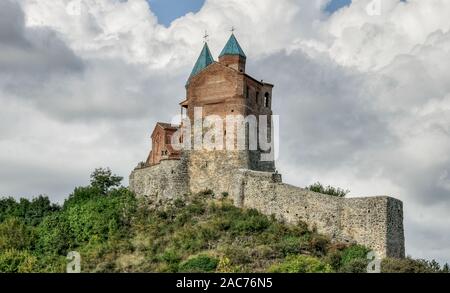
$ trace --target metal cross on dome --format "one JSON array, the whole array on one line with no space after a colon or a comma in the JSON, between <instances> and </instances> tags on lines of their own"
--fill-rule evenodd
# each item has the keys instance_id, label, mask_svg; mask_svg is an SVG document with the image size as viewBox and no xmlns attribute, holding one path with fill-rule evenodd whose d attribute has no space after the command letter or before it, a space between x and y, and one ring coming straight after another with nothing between
<instances>
[{"instance_id":1,"label":"metal cross on dome","mask_svg":"<svg viewBox=\"0 0 450 293\"><path fill-rule=\"evenodd\" d=\"M203 38L204 38L204 39L205 44L208 40L209 35L207 31L208 30L205 30L205 34Z\"/></svg>"},{"instance_id":2,"label":"metal cross on dome","mask_svg":"<svg viewBox=\"0 0 450 293\"><path fill-rule=\"evenodd\" d=\"M232 26L230 31L232 32L232 35L236 29L234 26Z\"/></svg>"}]
</instances>

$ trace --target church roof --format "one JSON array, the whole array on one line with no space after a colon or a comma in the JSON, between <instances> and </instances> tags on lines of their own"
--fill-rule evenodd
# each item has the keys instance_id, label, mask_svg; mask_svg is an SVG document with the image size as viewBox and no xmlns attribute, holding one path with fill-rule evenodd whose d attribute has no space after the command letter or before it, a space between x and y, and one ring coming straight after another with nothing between
<instances>
[{"instance_id":1,"label":"church roof","mask_svg":"<svg viewBox=\"0 0 450 293\"><path fill-rule=\"evenodd\" d=\"M159 125L164 129L178 129L178 126L174 125L170 124L172 123L157 122L157 125Z\"/></svg>"},{"instance_id":2,"label":"church roof","mask_svg":"<svg viewBox=\"0 0 450 293\"><path fill-rule=\"evenodd\" d=\"M242 57L246 58L246 56L244 52L240 46L234 34L232 34L229 39L222 51L219 57L221 57L225 55L238 55Z\"/></svg>"},{"instance_id":3,"label":"church roof","mask_svg":"<svg viewBox=\"0 0 450 293\"><path fill-rule=\"evenodd\" d=\"M152 139L153 138L157 130L158 129L160 128L164 130L164 131L169 130L178 130L179 128L179 126L170 124L171 123L157 122L151 135Z\"/></svg>"},{"instance_id":4,"label":"church roof","mask_svg":"<svg viewBox=\"0 0 450 293\"><path fill-rule=\"evenodd\" d=\"M190 79L196 75L201 71L214 62L214 60L211 53L209 48L206 42L200 54L189 77L188 84Z\"/></svg>"}]
</instances>

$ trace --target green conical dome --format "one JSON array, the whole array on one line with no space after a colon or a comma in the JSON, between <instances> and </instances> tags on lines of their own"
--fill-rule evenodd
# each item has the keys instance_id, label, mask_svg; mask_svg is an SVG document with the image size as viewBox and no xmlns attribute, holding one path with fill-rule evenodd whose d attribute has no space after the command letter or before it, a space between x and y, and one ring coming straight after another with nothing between
<instances>
[{"instance_id":1,"label":"green conical dome","mask_svg":"<svg viewBox=\"0 0 450 293\"><path fill-rule=\"evenodd\" d=\"M225 55L238 55L242 57L246 58L246 56L244 52L240 46L237 40L234 35L235 34L232 34L229 39L221 53L219 57L221 57Z\"/></svg>"},{"instance_id":2,"label":"green conical dome","mask_svg":"<svg viewBox=\"0 0 450 293\"><path fill-rule=\"evenodd\" d=\"M200 54L189 77L188 82L189 84L189 80L200 72L214 62L214 60L211 53L209 48L206 42Z\"/></svg>"}]
</instances>

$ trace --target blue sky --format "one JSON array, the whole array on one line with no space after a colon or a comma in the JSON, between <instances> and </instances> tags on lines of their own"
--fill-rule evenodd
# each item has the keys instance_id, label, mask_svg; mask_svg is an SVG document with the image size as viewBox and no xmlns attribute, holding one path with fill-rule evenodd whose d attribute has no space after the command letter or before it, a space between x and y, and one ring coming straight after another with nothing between
<instances>
[{"instance_id":1,"label":"blue sky","mask_svg":"<svg viewBox=\"0 0 450 293\"><path fill-rule=\"evenodd\" d=\"M344 6L345 6L351 3L351 0L334 0L327 6L326 11L333 12Z\"/></svg>"},{"instance_id":2,"label":"blue sky","mask_svg":"<svg viewBox=\"0 0 450 293\"><path fill-rule=\"evenodd\" d=\"M150 2L151 9L156 15L160 23L166 26L170 25L173 20L186 14L189 12L195 12L199 11L204 4L205 0L152 0L148 0L149 4Z\"/></svg>"},{"instance_id":3,"label":"blue sky","mask_svg":"<svg viewBox=\"0 0 450 293\"><path fill-rule=\"evenodd\" d=\"M157 16L160 23L166 26L169 26L171 22L177 18L182 16L189 12L195 12L199 11L204 4L205 0L182 0L184 1L176 0L147 0L150 4L152 10ZM333 12L342 7L351 3L351 0L334 0L327 6L326 11Z\"/></svg>"}]
</instances>

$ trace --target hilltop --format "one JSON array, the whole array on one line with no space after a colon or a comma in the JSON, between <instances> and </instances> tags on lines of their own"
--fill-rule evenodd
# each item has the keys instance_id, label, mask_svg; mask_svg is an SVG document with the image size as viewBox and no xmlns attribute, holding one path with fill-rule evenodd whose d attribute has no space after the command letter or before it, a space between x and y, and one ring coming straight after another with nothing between
<instances>
[{"instance_id":1,"label":"hilltop","mask_svg":"<svg viewBox=\"0 0 450 293\"><path fill-rule=\"evenodd\" d=\"M234 206L226 194L216 195L209 191L184 196L163 207L152 206L143 199L138 199L127 188L120 186L121 177L112 175L109 170L100 169L93 173L91 185L76 188L62 206L54 205L45 197L41 196L31 200L22 199L18 202L11 198L0 199L0 272L64 272L66 268L66 256L69 251L78 251L81 255L81 267L83 272L365 272L368 262L366 258L368 249L362 246L331 242L328 238L310 229L303 223L290 225L252 209L243 210ZM385 259L382 263L382 270L386 272L434 272L448 270L448 266L441 269L437 263L408 258L403 260Z\"/></svg>"}]
</instances>

